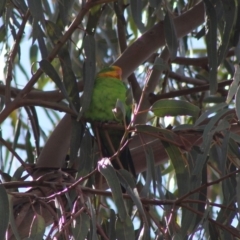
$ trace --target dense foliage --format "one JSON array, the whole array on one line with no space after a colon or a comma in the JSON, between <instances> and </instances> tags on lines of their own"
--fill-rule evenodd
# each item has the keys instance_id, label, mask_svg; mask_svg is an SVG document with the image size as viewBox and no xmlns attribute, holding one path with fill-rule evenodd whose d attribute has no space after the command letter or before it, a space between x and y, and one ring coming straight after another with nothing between
<instances>
[{"instance_id":1,"label":"dense foliage","mask_svg":"<svg viewBox=\"0 0 240 240\"><path fill-rule=\"evenodd\" d=\"M1 124L0 151L1 176L0 195L0 239L28 239L144 239L235 239L240 236L239 222L240 186L239 172L240 156L239 147L240 141L238 120L240 116L240 71L239 67L240 55L240 0L182 0L178 1L168 0L90 0L86 1L66 0L51 1L43 0L0 0L0 64L2 83L0 87L1 108L0 119ZM93 123L94 132L82 117L89 106L96 72L110 65L120 66L124 77L129 83L129 94L128 101L132 103L132 121L127 127L115 123ZM131 134L132 139L128 142L138 177L134 179L129 172L122 169L116 170L111 166L110 158L102 158L99 138L95 133L100 129L117 129L125 129L125 138ZM124 103L117 106L118 114L125 114ZM127 190L122 194L121 185ZM121 144L116 152L123 148Z\"/></svg>"}]
</instances>

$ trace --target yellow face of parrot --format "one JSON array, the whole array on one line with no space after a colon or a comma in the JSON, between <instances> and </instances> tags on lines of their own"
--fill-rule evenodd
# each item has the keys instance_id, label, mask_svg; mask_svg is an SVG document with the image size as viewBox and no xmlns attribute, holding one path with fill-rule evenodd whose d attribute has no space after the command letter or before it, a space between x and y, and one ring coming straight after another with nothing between
<instances>
[{"instance_id":1,"label":"yellow face of parrot","mask_svg":"<svg viewBox=\"0 0 240 240\"><path fill-rule=\"evenodd\" d=\"M112 66L107 68L106 68L101 71L97 74L97 78L113 78L121 80L122 78L122 69L120 67L116 66Z\"/></svg>"}]
</instances>

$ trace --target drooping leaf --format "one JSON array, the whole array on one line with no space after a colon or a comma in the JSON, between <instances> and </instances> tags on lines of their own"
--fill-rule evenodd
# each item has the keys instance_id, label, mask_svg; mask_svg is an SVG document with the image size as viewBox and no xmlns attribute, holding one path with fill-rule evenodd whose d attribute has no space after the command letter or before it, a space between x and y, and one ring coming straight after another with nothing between
<instances>
[{"instance_id":1,"label":"drooping leaf","mask_svg":"<svg viewBox=\"0 0 240 240\"><path fill-rule=\"evenodd\" d=\"M27 0L28 4L28 6L33 17L36 22L42 22L40 23L44 24L44 17L42 5L41 1L37 0Z\"/></svg>"},{"instance_id":2,"label":"drooping leaf","mask_svg":"<svg viewBox=\"0 0 240 240\"><path fill-rule=\"evenodd\" d=\"M30 229L29 237L32 239L37 240L42 240L42 239L44 235L45 229L46 225L44 219L41 215L37 214L36 214L33 219Z\"/></svg>"},{"instance_id":3,"label":"drooping leaf","mask_svg":"<svg viewBox=\"0 0 240 240\"><path fill-rule=\"evenodd\" d=\"M88 202L87 203L90 210L91 216L91 224L92 222L91 227L90 233L91 235L91 239L97 239L97 225L96 212L93 205L92 204L90 198L88 198Z\"/></svg>"},{"instance_id":4,"label":"drooping leaf","mask_svg":"<svg viewBox=\"0 0 240 240\"><path fill-rule=\"evenodd\" d=\"M81 144L80 155L78 165L78 177L82 177L86 175L92 170L94 162L94 159L92 155L92 137L89 131L85 131Z\"/></svg>"},{"instance_id":5,"label":"drooping leaf","mask_svg":"<svg viewBox=\"0 0 240 240\"><path fill-rule=\"evenodd\" d=\"M42 59L39 64L42 69L55 83L61 91L66 99L67 99L72 107L76 110L69 96L63 83L58 74L52 65L48 60Z\"/></svg>"},{"instance_id":6,"label":"drooping leaf","mask_svg":"<svg viewBox=\"0 0 240 240\"><path fill-rule=\"evenodd\" d=\"M1 17L4 11L7 0L4 0L0 1L0 17Z\"/></svg>"},{"instance_id":7,"label":"drooping leaf","mask_svg":"<svg viewBox=\"0 0 240 240\"><path fill-rule=\"evenodd\" d=\"M180 100L168 100L162 99L164 100L159 100L153 104L150 110L154 113L155 116L161 117L170 116L187 115L197 117L200 111L200 110L198 107L188 102Z\"/></svg>"},{"instance_id":8,"label":"drooping leaf","mask_svg":"<svg viewBox=\"0 0 240 240\"><path fill-rule=\"evenodd\" d=\"M58 18L57 20L57 24L59 28L63 29L68 25L69 21L69 16L72 6L73 8L74 0L62 0L58 2L59 12Z\"/></svg>"},{"instance_id":9,"label":"drooping leaf","mask_svg":"<svg viewBox=\"0 0 240 240\"><path fill-rule=\"evenodd\" d=\"M85 54L84 68L83 72L84 80L84 91L81 100L81 107L80 111L78 115L78 119L80 119L84 113L89 107L91 102L94 84L95 77L96 71L96 67L95 62L96 58L95 47L95 41L93 36L89 35L87 35L84 39L83 46Z\"/></svg>"},{"instance_id":10,"label":"drooping leaf","mask_svg":"<svg viewBox=\"0 0 240 240\"><path fill-rule=\"evenodd\" d=\"M210 90L211 94L215 94L215 93L217 89L217 68L218 64L217 49L217 17L215 8L213 4L210 0L204 0L204 2L206 9L206 16L207 14L206 23L206 40L209 65L210 69L209 74Z\"/></svg>"},{"instance_id":11,"label":"drooping leaf","mask_svg":"<svg viewBox=\"0 0 240 240\"><path fill-rule=\"evenodd\" d=\"M224 19L224 29L223 29L221 45L219 46L218 57L218 65L221 64L221 63L225 57L226 56L229 45L230 37L231 37L233 28L235 24L238 9L237 6L237 1L233 0L227 0L229 1L222 0L224 1L221 1L223 6L223 10L224 14L223 13Z\"/></svg>"},{"instance_id":12,"label":"drooping leaf","mask_svg":"<svg viewBox=\"0 0 240 240\"><path fill-rule=\"evenodd\" d=\"M100 3L99 5L97 5L90 9L89 16L88 15L88 20L86 28L86 33L89 35L94 35L96 30L99 19L100 18L102 13L104 9Z\"/></svg>"},{"instance_id":13,"label":"drooping leaf","mask_svg":"<svg viewBox=\"0 0 240 240\"><path fill-rule=\"evenodd\" d=\"M210 108L210 109L203 113L202 114L196 121L194 126L197 126L202 122L207 119L207 117L211 115L212 114L213 114L226 107L228 105L225 103L220 103L222 104L218 104Z\"/></svg>"},{"instance_id":14,"label":"drooping leaf","mask_svg":"<svg viewBox=\"0 0 240 240\"><path fill-rule=\"evenodd\" d=\"M160 56L156 58L154 62L153 69L156 69L162 72L163 71L168 69L168 66L166 61L160 57Z\"/></svg>"},{"instance_id":15,"label":"drooping leaf","mask_svg":"<svg viewBox=\"0 0 240 240\"><path fill-rule=\"evenodd\" d=\"M116 215L113 209L110 209L110 216L109 221L110 219L109 223L108 234L109 239L116 239L115 223L116 221Z\"/></svg>"},{"instance_id":16,"label":"drooping leaf","mask_svg":"<svg viewBox=\"0 0 240 240\"><path fill-rule=\"evenodd\" d=\"M235 106L236 114L239 120L240 118L240 86L238 86L235 97Z\"/></svg>"},{"instance_id":17,"label":"drooping leaf","mask_svg":"<svg viewBox=\"0 0 240 240\"><path fill-rule=\"evenodd\" d=\"M111 188L112 193L114 201L117 207L119 216L122 222L124 222L128 216L126 210L123 200L120 184L114 169L109 159L105 158L98 162L98 168L99 172L103 175L107 182L109 187Z\"/></svg>"},{"instance_id":18,"label":"drooping leaf","mask_svg":"<svg viewBox=\"0 0 240 240\"><path fill-rule=\"evenodd\" d=\"M240 81L240 70L239 65L235 65L235 71L232 84L230 86L228 91L228 95L226 101L227 104L229 104L233 97L236 93L236 91Z\"/></svg>"},{"instance_id":19,"label":"drooping leaf","mask_svg":"<svg viewBox=\"0 0 240 240\"><path fill-rule=\"evenodd\" d=\"M130 5L133 19L140 32L144 32L145 31L145 27L143 23L142 22L142 1L140 0L130 0Z\"/></svg>"},{"instance_id":20,"label":"drooping leaf","mask_svg":"<svg viewBox=\"0 0 240 240\"><path fill-rule=\"evenodd\" d=\"M149 0L150 6L154 8L156 8L161 4L162 0Z\"/></svg>"},{"instance_id":21,"label":"drooping leaf","mask_svg":"<svg viewBox=\"0 0 240 240\"><path fill-rule=\"evenodd\" d=\"M73 221L73 225L72 229L75 239L84 240L85 240L90 227L90 221L89 217L86 213L82 212L79 217L78 217Z\"/></svg>"},{"instance_id":22,"label":"drooping leaf","mask_svg":"<svg viewBox=\"0 0 240 240\"><path fill-rule=\"evenodd\" d=\"M30 48L29 56L30 54L30 60L33 65L32 66L32 71L34 71L34 73L37 69L37 64L36 64L38 56L38 46L34 44L34 46L33 44Z\"/></svg>"},{"instance_id":23,"label":"drooping leaf","mask_svg":"<svg viewBox=\"0 0 240 240\"><path fill-rule=\"evenodd\" d=\"M150 186L152 181L154 188L154 193L156 189L155 178L155 170L154 166L155 164L153 150L151 148L147 148L146 151L146 159L147 163L146 180L145 184L140 194L142 198L143 197L148 197L151 191Z\"/></svg>"},{"instance_id":24,"label":"drooping leaf","mask_svg":"<svg viewBox=\"0 0 240 240\"><path fill-rule=\"evenodd\" d=\"M171 59L173 60L176 58L178 46L178 42L176 30L174 24L174 22L169 12L167 12L164 19L164 33L167 46L170 53Z\"/></svg>"},{"instance_id":25,"label":"drooping leaf","mask_svg":"<svg viewBox=\"0 0 240 240\"><path fill-rule=\"evenodd\" d=\"M26 143L27 157L27 161L30 163L34 163L33 147L32 146L30 139L31 139L31 135L28 129L25 139Z\"/></svg>"},{"instance_id":26,"label":"drooping leaf","mask_svg":"<svg viewBox=\"0 0 240 240\"><path fill-rule=\"evenodd\" d=\"M116 233L117 239L126 240L131 239L135 239L135 236L132 222L130 218L128 217L123 221L122 222L120 218L117 219L116 224Z\"/></svg>"}]
</instances>

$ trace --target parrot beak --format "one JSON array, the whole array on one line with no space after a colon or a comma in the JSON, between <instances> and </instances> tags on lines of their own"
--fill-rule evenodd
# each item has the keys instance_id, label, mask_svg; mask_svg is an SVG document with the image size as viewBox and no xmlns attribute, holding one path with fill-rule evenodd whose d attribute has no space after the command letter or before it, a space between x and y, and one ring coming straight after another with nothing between
<instances>
[{"instance_id":1,"label":"parrot beak","mask_svg":"<svg viewBox=\"0 0 240 240\"><path fill-rule=\"evenodd\" d=\"M113 66L114 69L116 74L116 78L121 79L122 79L122 69L121 68L117 66Z\"/></svg>"}]
</instances>

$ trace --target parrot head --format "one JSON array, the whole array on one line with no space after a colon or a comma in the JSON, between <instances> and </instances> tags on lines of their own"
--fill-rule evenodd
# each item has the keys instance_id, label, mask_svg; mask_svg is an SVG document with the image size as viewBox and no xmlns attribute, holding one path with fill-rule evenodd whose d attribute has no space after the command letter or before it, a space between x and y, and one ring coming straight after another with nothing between
<instances>
[{"instance_id":1,"label":"parrot head","mask_svg":"<svg viewBox=\"0 0 240 240\"><path fill-rule=\"evenodd\" d=\"M110 67L104 68L104 69L100 71L97 75L97 77L104 78L102 77L107 78L115 78L121 80L122 78L122 69L120 67L116 66L112 66Z\"/></svg>"}]
</instances>

